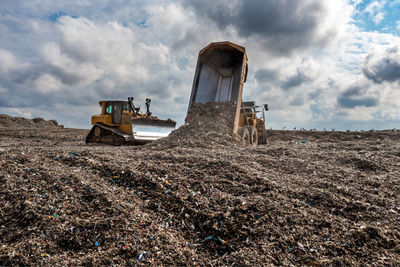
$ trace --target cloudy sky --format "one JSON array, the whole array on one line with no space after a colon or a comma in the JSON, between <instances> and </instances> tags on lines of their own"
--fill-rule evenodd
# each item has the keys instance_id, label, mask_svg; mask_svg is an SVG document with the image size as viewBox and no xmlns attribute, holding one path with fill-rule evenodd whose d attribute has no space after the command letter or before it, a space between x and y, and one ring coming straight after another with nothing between
<instances>
[{"instance_id":1,"label":"cloudy sky","mask_svg":"<svg viewBox=\"0 0 400 267\"><path fill-rule=\"evenodd\" d=\"M244 90L244 100L256 100L257 104L268 103L271 109L267 114L268 128L309 128L347 130L400 128L400 0L182 0L56 0L0 0L0 112L16 116L56 119L67 127L90 128L90 116L99 113L98 101L104 99L125 99L132 95L143 108L145 98L151 97L153 113L164 119L169 117L182 124L187 110L198 51L210 42L228 40L246 47L249 59L249 74Z\"/></svg>"}]
</instances>

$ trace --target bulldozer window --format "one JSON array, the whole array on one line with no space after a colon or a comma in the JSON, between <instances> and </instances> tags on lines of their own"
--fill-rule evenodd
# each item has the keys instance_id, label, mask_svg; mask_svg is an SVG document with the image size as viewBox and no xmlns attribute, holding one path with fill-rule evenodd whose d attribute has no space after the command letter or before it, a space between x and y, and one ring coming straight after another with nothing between
<instances>
[{"instance_id":1,"label":"bulldozer window","mask_svg":"<svg viewBox=\"0 0 400 267\"><path fill-rule=\"evenodd\" d=\"M110 103L108 106L107 104L106 110L106 114L111 114L112 112L112 106Z\"/></svg>"},{"instance_id":2,"label":"bulldozer window","mask_svg":"<svg viewBox=\"0 0 400 267\"><path fill-rule=\"evenodd\" d=\"M129 104L125 104L124 106L123 104L123 111L129 111L130 109L129 108Z\"/></svg>"}]
</instances>

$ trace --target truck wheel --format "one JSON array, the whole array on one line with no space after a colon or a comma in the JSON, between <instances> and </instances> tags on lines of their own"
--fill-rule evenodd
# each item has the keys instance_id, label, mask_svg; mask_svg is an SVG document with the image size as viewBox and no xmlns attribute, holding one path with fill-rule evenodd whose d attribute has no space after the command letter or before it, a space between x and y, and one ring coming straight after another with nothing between
<instances>
[{"instance_id":1,"label":"truck wheel","mask_svg":"<svg viewBox=\"0 0 400 267\"><path fill-rule=\"evenodd\" d=\"M247 126L249 127L245 127L248 129L250 138L250 145L254 146L253 147L257 146L258 142L258 134L257 129L253 126Z\"/></svg>"},{"instance_id":2,"label":"truck wheel","mask_svg":"<svg viewBox=\"0 0 400 267\"><path fill-rule=\"evenodd\" d=\"M263 130L259 132L258 144L266 144L267 142L267 138L266 131L264 128Z\"/></svg>"},{"instance_id":3,"label":"truck wheel","mask_svg":"<svg viewBox=\"0 0 400 267\"><path fill-rule=\"evenodd\" d=\"M244 127L240 128L239 128L237 133L239 137L239 138L242 143L247 145L250 144L250 135L248 129Z\"/></svg>"}]
</instances>

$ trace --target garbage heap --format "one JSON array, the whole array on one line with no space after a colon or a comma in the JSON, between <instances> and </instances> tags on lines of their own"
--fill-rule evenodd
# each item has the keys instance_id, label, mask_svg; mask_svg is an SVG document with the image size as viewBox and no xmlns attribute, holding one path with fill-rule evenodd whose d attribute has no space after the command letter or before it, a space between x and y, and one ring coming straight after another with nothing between
<instances>
[{"instance_id":1,"label":"garbage heap","mask_svg":"<svg viewBox=\"0 0 400 267\"><path fill-rule=\"evenodd\" d=\"M268 146L250 147L219 146L215 148L182 147L160 150L128 146L87 146L84 142L87 130L49 128L43 129L0 129L0 266L142 266L369 266L398 266L400 251L399 215L400 211L400 154L398 133L311 133L287 132L284 141L279 139L279 132L272 131Z\"/></svg>"},{"instance_id":2,"label":"garbage heap","mask_svg":"<svg viewBox=\"0 0 400 267\"><path fill-rule=\"evenodd\" d=\"M148 146L163 148L186 147L200 147L207 148L215 146L232 146L232 144L240 144L232 131L235 118L236 107L233 103L227 102L221 102L217 103L213 102L208 103L194 103L192 107L189 111L185 120L185 124L175 130L167 137L148 144Z\"/></svg>"},{"instance_id":3,"label":"garbage heap","mask_svg":"<svg viewBox=\"0 0 400 267\"><path fill-rule=\"evenodd\" d=\"M0 128L32 128L53 127L60 127L62 128L64 126L57 124L59 123L55 120L46 120L42 118L37 117L37 118L30 119L19 117L13 117L6 114L0 114Z\"/></svg>"}]
</instances>

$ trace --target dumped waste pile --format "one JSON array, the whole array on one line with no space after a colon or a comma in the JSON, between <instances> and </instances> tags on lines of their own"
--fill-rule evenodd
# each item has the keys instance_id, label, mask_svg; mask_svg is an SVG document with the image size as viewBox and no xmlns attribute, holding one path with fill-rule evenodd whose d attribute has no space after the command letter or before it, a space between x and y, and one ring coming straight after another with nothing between
<instances>
[{"instance_id":1,"label":"dumped waste pile","mask_svg":"<svg viewBox=\"0 0 400 267\"><path fill-rule=\"evenodd\" d=\"M42 118L38 118L28 119L21 117L13 117L6 114L0 114L0 128L27 128L56 127L62 127L64 126L57 124L59 123L55 120L51 120L47 121Z\"/></svg>"},{"instance_id":2,"label":"dumped waste pile","mask_svg":"<svg viewBox=\"0 0 400 267\"><path fill-rule=\"evenodd\" d=\"M238 143L232 131L235 118L236 106L229 102L221 102L217 103L211 102L209 103L194 103L189 111L185 120L185 124L175 130L167 137L148 144L149 147L169 148L180 147L210 147L218 145L230 146Z\"/></svg>"},{"instance_id":3,"label":"dumped waste pile","mask_svg":"<svg viewBox=\"0 0 400 267\"><path fill-rule=\"evenodd\" d=\"M268 131L268 144L254 148L241 145L223 145L219 140L231 138L228 131L224 131L209 143L196 129L195 119L190 119L187 125L173 132L171 138L141 147L85 146L84 141L87 130L48 128L35 128L28 130L0 128L0 265L170 265L255 266L259 265L362 266L396 265L400 260L400 137L399 133ZM188 141L186 131L199 136Z\"/></svg>"}]
</instances>

